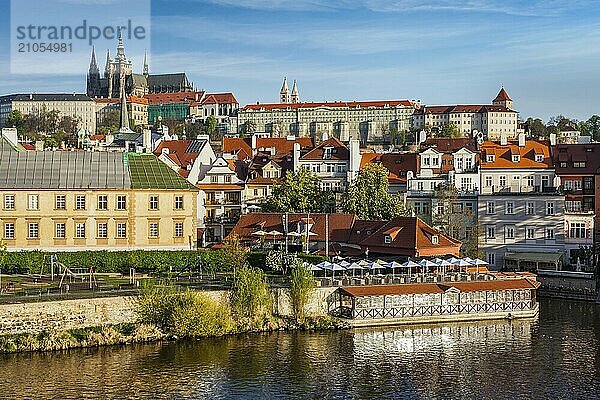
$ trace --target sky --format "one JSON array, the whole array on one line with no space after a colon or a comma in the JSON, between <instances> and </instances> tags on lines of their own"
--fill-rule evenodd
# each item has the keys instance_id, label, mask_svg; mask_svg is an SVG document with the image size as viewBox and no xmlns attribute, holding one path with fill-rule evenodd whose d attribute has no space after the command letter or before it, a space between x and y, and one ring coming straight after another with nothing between
<instances>
[{"instance_id":1,"label":"sky","mask_svg":"<svg viewBox=\"0 0 600 400\"><path fill-rule=\"evenodd\" d=\"M566 1L422 0L152 0L150 73L186 72L197 88L215 92L233 91L241 105L258 102L276 102L284 75L297 80L302 101L401 99L418 99L425 104L489 104L503 84L522 118L539 117L546 121L557 113L581 120L600 113L600 2L576 0ZM84 92L88 64L67 68L64 75L10 75L8 64L10 17L8 0L0 1L0 94L19 92ZM134 70L141 72L143 59L134 59ZM98 57L102 71L105 50ZM69 0L101 3L109 0Z\"/></svg>"}]
</instances>

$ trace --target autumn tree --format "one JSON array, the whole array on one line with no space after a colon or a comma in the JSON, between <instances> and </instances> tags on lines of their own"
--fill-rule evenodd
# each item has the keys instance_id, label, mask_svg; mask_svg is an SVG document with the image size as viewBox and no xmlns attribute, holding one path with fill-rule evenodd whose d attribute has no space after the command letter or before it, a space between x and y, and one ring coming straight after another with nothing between
<instances>
[{"instance_id":1,"label":"autumn tree","mask_svg":"<svg viewBox=\"0 0 600 400\"><path fill-rule=\"evenodd\" d=\"M388 170L382 165L378 163L366 165L358 174L357 178L353 181L348 190L342 197L342 210L347 213L354 214L363 219L374 220L389 220L399 216L407 216L407 211L401 198L390 194L389 189Z\"/></svg>"},{"instance_id":2,"label":"autumn tree","mask_svg":"<svg viewBox=\"0 0 600 400\"><path fill-rule=\"evenodd\" d=\"M335 204L335 195L329 190L325 190L321 189L321 181L315 173L301 167L298 172L294 172L288 171L284 179L274 185L272 193L262 204L262 210L268 212L281 212L314 213L333 212Z\"/></svg>"}]
</instances>

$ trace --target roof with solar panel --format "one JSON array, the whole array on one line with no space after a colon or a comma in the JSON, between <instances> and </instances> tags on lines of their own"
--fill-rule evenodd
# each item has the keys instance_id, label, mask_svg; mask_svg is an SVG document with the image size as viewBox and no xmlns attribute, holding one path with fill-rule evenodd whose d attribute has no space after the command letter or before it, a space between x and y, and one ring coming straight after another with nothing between
<instances>
[{"instance_id":1,"label":"roof with solar panel","mask_svg":"<svg viewBox=\"0 0 600 400\"><path fill-rule=\"evenodd\" d=\"M122 189L197 190L194 186L151 154L95 152L27 152L5 151L0 151L0 189Z\"/></svg>"}]
</instances>

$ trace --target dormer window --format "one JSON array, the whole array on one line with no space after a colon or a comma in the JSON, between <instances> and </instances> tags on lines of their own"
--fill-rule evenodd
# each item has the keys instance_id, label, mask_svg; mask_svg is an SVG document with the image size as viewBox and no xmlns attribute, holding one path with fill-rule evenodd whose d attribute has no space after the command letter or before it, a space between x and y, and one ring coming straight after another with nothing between
<instances>
[{"instance_id":1,"label":"dormer window","mask_svg":"<svg viewBox=\"0 0 600 400\"><path fill-rule=\"evenodd\" d=\"M515 162L520 162L520 155L513 155L512 157L512 161Z\"/></svg>"},{"instance_id":2,"label":"dormer window","mask_svg":"<svg viewBox=\"0 0 600 400\"><path fill-rule=\"evenodd\" d=\"M328 147L326 147L325 149L324 147L324 151L323 158L326 159L330 159L332 154L332 148Z\"/></svg>"},{"instance_id":3,"label":"dormer window","mask_svg":"<svg viewBox=\"0 0 600 400\"><path fill-rule=\"evenodd\" d=\"M536 154L535 157L535 161L538 162L543 162L544 160L544 156L541 154Z\"/></svg>"},{"instance_id":4,"label":"dormer window","mask_svg":"<svg viewBox=\"0 0 600 400\"><path fill-rule=\"evenodd\" d=\"M384 239L385 244L390 244L392 241L392 239L390 235L386 235L385 234Z\"/></svg>"},{"instance_id":5,"label":"dormer window","mask_svg":"<svg viewBox=\"0 0 600 400\"><path fill-rule=\"evenodd\" d=\"M437 235L433 235L432 238L432 244L437 245L439 244L439 236Z\"/></svg>"},{"instance_id":6,"label":"dormer window","mask_svg":"<svg viewBox=\"0 0 600 400\"><path fill-rule=\"evenodd\" d=\"M491 163L495 161L495 156L493 155L487 155L486 160L487 162Z\"/></svg>"}]
</instances>

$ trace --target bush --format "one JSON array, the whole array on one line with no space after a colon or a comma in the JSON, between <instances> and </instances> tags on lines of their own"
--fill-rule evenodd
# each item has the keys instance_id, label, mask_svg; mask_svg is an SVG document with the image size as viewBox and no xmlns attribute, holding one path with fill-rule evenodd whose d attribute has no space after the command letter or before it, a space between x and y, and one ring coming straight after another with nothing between
<instances>
[{"instance_id":1,"label":"bush","mask_svg":"<svg viewBox=\"0 0 600 400\"><path fill-rule=\"evenodd\" d=\"M260 269L247 266L243 266L238 271L232 286L231 303L234 310L239 316L246 317L259 317L267 314L271 304L271 299L268 285L265 273Z\"/></svg>"},{"instance_id":2,"label":"bush","mask_svg":"<svg viewBox=\"0 0 600 400\"><path fill-rule=\"evenodd\" d=\"M139 294L136 299L136 312L140 322L156 326L165 331L172 331L174 324L174 315L180 294L175 287L169 285L161 284L157 285L147 284L142 287Z\"/></svg>"},{"instance_id":3,"label":"bush","mask_svg":"<svg viewBox=\"0 0 600 400\"><path fill-rule=\"evenodd\" d=\"M290 277L290 295L293 312L297 322L303 322L305 317L305 308L309 300L312 293L316 287L316 282L312 272L308 270L299 264L291 270Z\"/></svg>"},{"instance_id":4,"label":"bush","mask_svg":"<svg viewBox=\"0 0 600 400\"><path fill-rule=\"evenodd\" d=\"M180 296L177 306L175 308L173 316L173 326L172 333L179 336L192 338L203 337L221 336L230 333L234 330L235 326L231 313L227 305L214 300L205 294L194 292L186 292Z\"/></svg>"}]
</instances>

